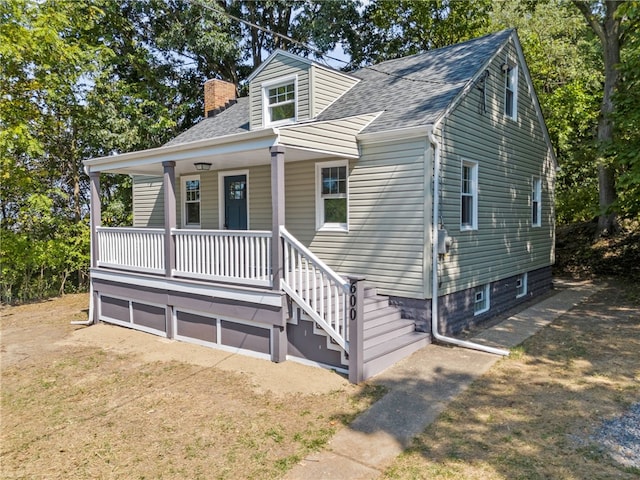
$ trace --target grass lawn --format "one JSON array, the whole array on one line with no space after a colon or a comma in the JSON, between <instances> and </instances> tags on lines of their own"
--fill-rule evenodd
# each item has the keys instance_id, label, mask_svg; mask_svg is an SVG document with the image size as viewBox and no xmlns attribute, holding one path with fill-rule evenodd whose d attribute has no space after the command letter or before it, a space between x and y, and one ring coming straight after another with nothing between
<instances>
[{"instance_id":1,"label":"grass lawn","mask_svg":"<svg viewBox=\"0 0 640 480\"><path fill-rule=\"evenodd\" d=\"M71 327L68 320L81 318L87 302L87 295L71 295L38 304L2 308L2 372L0 478L49 479L199 479L278 478L307 453L321 448L335 432L381 395L382 389L365 384L357 387L346 384L343 388L317 394L286 393L278 394L256 389L247 376L235 372L178 361L148 361L139 355L119 353L97 347L75 346L58 340L68 339L76 329L88 327ZM150 342L157 342L158 337L147 335Z\"/></svg>"},{"instance_id":2,"label":"grass lawn","mask_svg":"<svg viewBox=\"0 0 640 480\"><path fill-rule=\"evenodd\" d=\"M640 469L615 463L603 449L591 438L603 420L620 415L632 404L640 402L640 285L620 282L612 284L563 316L519 347L510 357L499 362L448 407L383 474L386 479L591 479L640 478Z\"/></svg>"}]
</instances>

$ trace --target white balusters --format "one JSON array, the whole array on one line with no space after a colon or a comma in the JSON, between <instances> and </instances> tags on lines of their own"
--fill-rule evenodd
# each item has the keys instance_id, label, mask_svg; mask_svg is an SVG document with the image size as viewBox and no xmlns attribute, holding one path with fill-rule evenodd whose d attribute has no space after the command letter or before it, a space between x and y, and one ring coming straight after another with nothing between
<instances>
[{"instance_id":1,"label":"white balusters","mask_svg":"<svg viewBox=\"0 0 640 480\"><path fill-rule=\"evenodd\" d=\"M108 227L97 227L99 251L98 266L123 269L153 273L164 273L164 229Z\"/></svg>"},{"instance_id":2,"label":"white balusters","mask_svg":"<svg viewBox=\"0 0 640 480\"><path fill-rule=\"evenodd\" d=\"M285 228L281 226L280 234L284 242L284 273L281 286L311 318L315 321L340 345L348 351L347 305L348 282L339 276L289 233Z\"/></svg>"},{"instance_id":3,"label":"white balusters","mask_svg":"<svg viewBox=\"0 0 640 480\"><path fill-rule=\"evenodd\" d=\"M174 274L183 277L264 286L271 286L271 268L270 261L271 231L239 231L217 230L172 230L176 240L176 268Z\"/></svg>"}]
</instances>

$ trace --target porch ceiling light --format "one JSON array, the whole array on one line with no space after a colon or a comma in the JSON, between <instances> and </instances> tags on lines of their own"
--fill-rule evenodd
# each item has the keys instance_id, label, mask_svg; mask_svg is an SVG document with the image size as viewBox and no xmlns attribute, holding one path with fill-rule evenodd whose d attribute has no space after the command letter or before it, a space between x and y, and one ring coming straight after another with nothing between
<instances>
[{"instance_id":1,"label":"porch ceiling light","mask_svg":"<svg viewBox=\"0 0 640 480\"><path fill-rule=\"evenodd\" d=\"M199 171L209 171L212 165L212 163L204 162L195 162L194 165L196 170Z\"/></svg>"}]
</instances>

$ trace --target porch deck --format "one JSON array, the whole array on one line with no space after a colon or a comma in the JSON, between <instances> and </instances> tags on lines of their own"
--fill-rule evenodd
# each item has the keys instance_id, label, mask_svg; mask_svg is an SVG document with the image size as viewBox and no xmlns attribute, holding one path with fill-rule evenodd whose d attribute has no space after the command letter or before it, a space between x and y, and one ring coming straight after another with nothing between
<instances>
[{"instance_id":1,"label":"porch deck","mask_svg":"<svg viewBox=\"0 0 640 480\"><path fill-rule=\"evenodd\" d=\"M96 266L92 273L98 292L99 315L103 320L182 340L249 351L280 361L291 355L348 372L355 383L374 374L429 342L428 335L415 332L415 322L402 319L399 310L389 306L388 298L377 295L374 288L365 289L361 279L345 279L333 271L282 227L275 246L271 231L190 230L170 229L97 227ZM273 263L273 246L281 247L281 262Z\"/></svg>"}]
</instances>

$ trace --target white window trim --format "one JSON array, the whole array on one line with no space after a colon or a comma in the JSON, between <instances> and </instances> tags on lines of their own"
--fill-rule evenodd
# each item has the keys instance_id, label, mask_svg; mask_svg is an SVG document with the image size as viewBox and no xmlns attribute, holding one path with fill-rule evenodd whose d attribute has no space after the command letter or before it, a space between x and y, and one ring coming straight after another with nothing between
<instances>
[{"instance_id":1,"label":"white window trim","mask_svg":"<svg viewBox=\"0 0 640 480\"><path fill-rule=\"evenodd\" d=\"M519 285L518 287L518 282L522 282L522 292L516 294L516 298L521 298L527 295L528 291L528 276L526 272L522 274L521 274L516 277L516 292L518 291Z\"/></svg>"},{"instance_id":2,"label":"white window trim","mask_svg":"<svg viewBox=\"0 0 640 480\"><path fill-rule=\"evenodd\" d=\"M182 215L181 220L182 228L187 229L200 229L202 222L202 197L203 193L201 175L189 175L180 177L181 197L181 211ZM200 206L200 216L198 224L187 224L186 221L187 217L186 206L186 181L198 180L200 188L200 196L199 200Z\"/></svg>"},{"instance_id":3,"label":"white window trim","mask_svg":"<svg viewBox=\"0 0 640 480\"><path fill-rule=\"evenodd\" d=\"M460 231L473 231L478 229L478 163L476 162L463 159L461 163L460 180L460 206L459 210L460 218ZM463 186L463 166L471 167L472 176L471 181L471 197L473 198L472 207L472 221L470 225L466 225L462 223L462 208Z\"/></svg>"},{"instance_id":4,"label":"white window trim","mask_svg":"<svg viewBox=\"0 0 640 480\"><path fill-rule=\"evenodd\" d=\"M473 307L474 305L474 316L476 316L485 313L490 310L490 284L487 284L475 287L474 288L474 292L473 296L474 302ZM485 307L481 310L476 311L475 307L476 303L476 288L483 288L483 294L485 301Z\"/></svg>"},{"instance_id":5,"label":"white window trim","mask_svg":"<svg viewBox=\"0 0 640 480\"><path fill-rule=\"evenodd\" d=\"M261 86L262 92L262 103L263 107L262 111L263 125L264 127L273 126L277 126L295 123L298 117L298 98L299 94L298 83L298 75L289 75L291 76L281 77L273 80L262 82ZM269 102L268 89L278 86L282 86L291 83L293 80L294 86L294 119L285 119L274 122L270 121Z\"/></svg>"},{"instance_id":6,"label":"white window trim","mask_svg":"<svg viewBox=\"0 0 640 480\"><path fill-rule=\"evenodd\" d=\"M503 111L505 116L515 121L518 117L518 82L519 70L518 66L515 62L507 61L508 69L504 73L504 106ZM507 80L510 76L511 80L513 94L512 111L510 114L506 110L507 84Z\"/></svg>"},{"instance_id":7,"label":"white window trim","mask_svg":"<svg viewBox=\"0 0 640 480\"><path fill-rule=\"evenodd\" d=\"M316 163L315 179L316 207L316 231L349 232L349 164L348 160L337 160L339 161L322 162ZM347 215L347 223L324 223L324 203L322 199L321 178L321 170L324 168L330 168L333 167L346 167L346 185Z\"/></svg>"},{"instance_id":8,"label":"white window trim","mask_svg":"<svg viewBox=\"0 0 640 480\"><path fill-rule=\"evenodd\" d=\"M224 177L230 176L245 175L246 177L247 223L247 230L250 230L250 204L249 169L244 170L222 171L218 171L218 207L219 229L224 231L225 209L225 198Z\"/></svg>"},{"instance_id":9,"label":"white window trim","mask_svg":"<svg viewBox=\"0 0 640 480\"><path fill-rule=\"evenodd\" d=\"M542 183L540 177L532 177L531 194L531 222L532 227L541 227L542 211L542 204L541 187ZM537 214L535 220L533 217L533 207L534 203L537 203Z\"/></svg>"}]
</instances>

